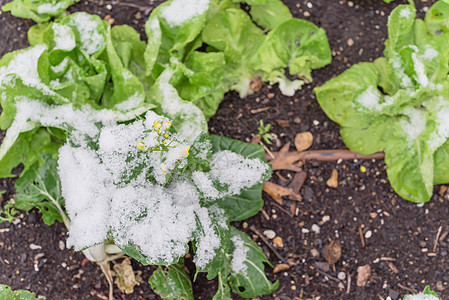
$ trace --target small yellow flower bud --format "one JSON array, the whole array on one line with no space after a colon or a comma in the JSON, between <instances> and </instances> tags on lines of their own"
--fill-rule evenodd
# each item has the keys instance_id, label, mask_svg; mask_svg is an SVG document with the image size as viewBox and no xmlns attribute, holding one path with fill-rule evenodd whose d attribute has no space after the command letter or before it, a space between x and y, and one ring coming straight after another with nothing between
<instances>
[{"instance_id":1,"label":"small yellow flower bud","mask_svg":"<svg viewBox=\"0 0 449 300\"><path fill-rule=\"evenodd\" d=\"M170 135L166 133L164 136L166 138L170 137L168 136Z\"/></svg>"},{"instance_id":2,"label":"small yellow flower bud","mask_svg":"<svg viewBox=\"0 0 449 300\"><path fill-rule=\"evenodd\" d=\"M139 149L143 151L147 150L146 149L145 145L141 142L137 143L138 150Z\"/></svg>"},{"instance_id":3,"label":"small yellow flower bud","mask_svg":"<svg viewBox=\"0 0 449 300\"><path fill-rule=\"evenodd\" d=\"M187 145L187 148L184 153L184 158L187 158L189 155L190 145Z\"/></svg>"}]
</instances>

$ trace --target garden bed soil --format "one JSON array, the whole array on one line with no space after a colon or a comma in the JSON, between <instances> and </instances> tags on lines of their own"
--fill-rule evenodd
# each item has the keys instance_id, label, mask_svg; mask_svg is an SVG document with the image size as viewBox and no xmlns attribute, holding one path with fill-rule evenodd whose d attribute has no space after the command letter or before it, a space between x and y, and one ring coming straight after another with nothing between
<instances>
[{"instance_id":1,"label":"garden bed soil","mask_svg":"<svg viewBox=\"0 0 449 300\"><path fill-rule=\"evenodd\" d=\"M262 299L380 299L400 299L411 290L421 291L427 284L444 299L449 298L449 259L448 255L449 231L449 197L444 186L437 186L430 202L421 207L402 199L395 194L388 182L383 161L350 161L338 162L309 161L302 166L308 176L301 190L302 201L294 203L286 199L281 209L268 195L264 194L264 212L234 225L252 235L262 247L274 266L281 263L271 250L249 228L253 224L258 231L273 230L283 241L283 247L276 248L281 256L296 263L290 269L273 274L273 268L266 268L270 280L280 280L279 290ZM403 1L386 4L381 0L363 1L328 0L296 1L285 0L295 17L307 19L324 28L327 32L333 53L333 64L313 72L314 82L307 85L293 97L284 97L276 86L264 85L260 91L242 100L235 92L228 93L215 116L209 122L210 132L249 142L256 133L260 119L270 125L277 138L269 150L275 151L288 142L293 142L296 134L308 130L315 138L311 149L345 149L339 134L339 126L329 120L320 108L312 91L314 87L339 74L354 63L373 60L381 55L387 34L386 24L390 10ZM9 285L16 289L27 289L49 299L106 299L108 285L99 267L93 263L83 263L84 255L64 247L67 233L63 225L58 223L50 227L43 223L37 211L22 215L14 224L0 223L0 283ZM83 1L69 9L99 14L102 18L113 18L115 24L130 24L144 35L144 23L150 12L159 2L154 1ZM26 31L33 23L2 12L0 16L0 55L27 46ZM122 294L117 287L114 292L116 299L158 299L146 282L154 269L133 262L134 269L142 271L142 282L131 295ZM218 284L202 275L193 284L195 299L211 299ZM331 241L339 240L341 247L341 259L327 270L317 269L317 265L326 268L322 250ZM357 286L357 269L365 264L370 266L371 274L365 286ZM13 179L0 179L0 190L7 190L0 198L3 202L13 197ZM271 181L285 186L294 174L287 172L275 172ZM423 0L416 2L419 17L423 17L425 10L435 1ZM327 187L326 182L334 169L338 172L338 188ZM232 299L240 299L234 293ZM2 5L9 1L0 0Z\"/></svg>"}]
</instances>

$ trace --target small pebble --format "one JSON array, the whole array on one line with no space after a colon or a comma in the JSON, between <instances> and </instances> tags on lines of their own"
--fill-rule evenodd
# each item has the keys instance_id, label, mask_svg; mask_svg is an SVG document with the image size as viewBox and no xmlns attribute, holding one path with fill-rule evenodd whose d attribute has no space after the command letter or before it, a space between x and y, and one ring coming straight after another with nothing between
<instances>
[{"instance_id":1,"label":"small pebble","mask_svg":"<svg viewBox=\"0 0 449 300\"><path fill-rule=\"evenodd\" d=\"M62 265L61 266L64 268L68 267L66 266L68 265L64 262L60 264Z\"/></svg>"},{"instance_id":2,"label":"small pebble","mask_svg":"<svg viewBox=\"0 0 449 300\"><path fill-rule=\"evenodd\" d=\"M338 279L343 280L346 278L346 274L343 272L339 272L337 276Z\"/></svg>"},{"instance_id":3,"label":"small pebble","mask_svg":"<svg viewBox=\"0 0 449 300\"><path fill-rule=\"evenodd\" d=\"M273 239L273 243L276 247L280 248L284 247L283 241L281 237L278 236Z\"/></svg>"},{"instance_id":4,"label":"small pebble","mask_svg":"<svg viewBox=\"0 0 449 300\"><path fill-rule=\"evenodd\" d=\"M324 217L323 215L322 222L324 223L328 222L330 220L330 216L326 215Z\"/></svg>"},{"instance_id":5,"label":"small pebble","mask_svg":"<svg viewBox=\"0 0 449 300\"><path fill-rule=\"evenodd\" d=\"M112 5L108 4L107 3L106 7L109 11L110 10L112 9Z\"/></svg>"},{"instance_id":6,"label":"small pebble","mask_svg":"<svg viewBox=\"0 0 449 300\"><path fill-rule=\"evenodd\" d=\"M244 229L248 228L248 223L247 222L243 222L242 226L243 228Z\"/></svg>"},{"instance_id":7,"label":"small pebble","mask_svg":"<svg viewBox=\"0 0 449 300\"><path fill-rule=\"evenodd\" d=\"M344 289L345 285L344 287L344 284L341 282L338 283L338 288L343 289Z\"/></svg>"},{"instance_id":8,"label":"small pebble","mask_svg":"<svg viewBox=\"0 0 449 300\"><path fill-rule=\"evenodd\" d=\"M347 45L349 46L353 46L354 44L354 42L352 38L349 38L347 41Z\"/></svg>"},{"instance_id":9,"label":"small pebble","mask_svg":"<svg viewBox=\"0 0 449 300\"><path fill-rule=\"evenodd\" d=\"M372 237L372 232L373 231L369 230L365 233L365 238L368 239L371 237Z\"/></svg>"},{"instance_id":10,"label":"small pebble","mask_svg":"<svg viewBox=\"0 0 449 300\"><path fill-rule=\"evenodd\" d=\"M319 256L320 255L318 250L314 248L310 250L310 252L312 256L313 257L315 258Z\"/></svg>"},{"instance_id":11,"label":"small pebble","mask_svg":"<svg viewBox=\"0 0 449 300\"><path fill-rule=\"evenodd\" d=\"M310 232L309 231L307 228L303 228L302 227L301 232L306 234Z\"/></svg>"},{"instance_id":12,"label":"small pebble","mask_svg":"<svg viewBox=\"0 0 449 300\"><path fill-rule=\"evenodd\" d=\"M314 120L313 123L316 127L317 126L321 123L317 120Z\"/></svg>"},{"instance_id":13,"label":"small pebble","mask_svg":"<svg viewBox=\"0 0 449 300\"><path fill-rule=\"evenodd\" d=\"M41 249L43 248L39 245L34 244L30 244L29 246L31 250L36 250Z\"/></svg>"},{"instance_id":14,"label":"small pebble","mask_svg":"<svg viewBox=\"0 0 449 300\"><path fill-rule=\"evenodd\" d=\"M62 252L65 248L65 244L61 239L58 244L59 246L59 248Z\"/></svg>"},{"instance_id":15,"label":"small pebble","mask_svg":"<svg viewBox=\"0 0 449 300\"><path fill-rule=\"evenodd\" d=\"M314 233L319 234L320 232L320 228L317 224L313 224L311 228L311 229Z\"/></svg>"},{"instance_id":16,"label":"small pebble","mask_svg":"<svg viewBox=\"0 0 449 300\"><path fill-rule=\"evenodd\" d=\"M305 10L303 14L305 17L309 17L310 16L310 12L306 11Z\"/></svg>"},{"instance_id":17,"label":"small pebble","mask_svg":"<svg viewBox=\"0 0 449 300\"><path fill-rule=\"evenodd\" d=\"M272 230L265 230L263 233L267 238L272 239L276 237L276 233Z\"/></svg>"}]
</instances>

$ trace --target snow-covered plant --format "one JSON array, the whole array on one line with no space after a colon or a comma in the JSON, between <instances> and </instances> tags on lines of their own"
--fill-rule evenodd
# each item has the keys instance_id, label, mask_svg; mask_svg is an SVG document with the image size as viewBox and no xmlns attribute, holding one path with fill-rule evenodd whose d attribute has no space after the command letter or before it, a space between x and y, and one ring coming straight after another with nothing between
<instances>
[{"instance_id":1,"label":"snow-covered plant","mask_svg":"<svg viewBox=\"0 0 449 300\"><path fill-rule=\"evenodd\" d=\"M405 295L403 299L404 300L438 300L439 298L437 294L433 291L431 290L429 286L426 286L423 292L413 295Z\"/></svg>"},{"instance_id":2,"label":"snow-covered plant","mask_svg":"<svg viewBox=\"0 0 449 300\"><path fill-rule=\"evenodd\" d=\"M292 95L310 76L311 70L329 64L331 56L325 32L311 23L293 18L285 5L279 0L248 0L249 16L235 0L173 0L162 4L152 12L146 24L147 43L129 26L111 26L97 16L81 12L68 15L60 14L72 1L15 1L6 6L16 16L29 17L40 22L58 14L54 21L36 24L28 32L29 48L5 54L0 61L0 128L7 131L0 147L0 177L14 177L13 169L21 164L23 170L16 182L16 195L2 220L10 219L15 208L26 210L39 209L46 224L62 220L69 230L68 244L105 268L108 261L124 253L146 264L168 266L155 272L149 280L155 290L166 299L192 298L191 284L181 264L186 253L192 250L197 272L207 272L207 279L218 278L219 284L216 299L230 299L230 288L243 297L254 297L272 292L278 287L265 277L264 263L269 263L263 252L252 239L231 226L229 222L242 220L256 214L263 205L261 194L262 182L270 176L270 168L264 161L264 150L259 146L207 134L207 119L214 114L225 92L234 88L243 96L251 92L249 82L255 76L279 85L284 93ZM297 78L291 81L284 75L286 68ZM268 29L267 35L260 27Z\"/></svg>"},{"instance_id":3,"label":"snow-covered plant","mask_svg":"<svg viewBox=\"0 0 449 300\"><path fill-rule=\"evenodd\" d=\"M392 187L401 197L414 202L426 202L431 198L434 184L449 183L449 121L449 13L449 3L445 1L438 1L428 11L424 20L415 19L416 11L414 5L399 5L391 14L388 21L388 38L385 43L384 57L378 58L372 63L359 63L335 78L315 89L318 101L327 115L341 126L340 131L345 144L352 150L365 155L384 150L388 177Z\"/></svg>"}]
</instances>

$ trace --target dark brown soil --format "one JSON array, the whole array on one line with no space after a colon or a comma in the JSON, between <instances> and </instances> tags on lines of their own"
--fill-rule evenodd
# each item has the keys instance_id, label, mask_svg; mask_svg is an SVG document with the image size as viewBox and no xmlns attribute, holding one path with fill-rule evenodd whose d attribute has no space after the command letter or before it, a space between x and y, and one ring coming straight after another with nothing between
<instances>
[{"instance_id":1,"label":"dark brown soil","mask_svg":"<svg viewBox=\"0 0 449 300\"><path fill-rule=\"evenodd\" d=\"M274 275L271 268L266 268L270 279L280 281L279 291L262 299L387 299L399 299L410 290L421 290L428 284L444 299L449 298L448 217L449 194L439 193L441 187L436 187L435 195L430 202L421 208L398 197L388 183L384 161L346 161L335 163L311 161L303 165L308 177L301 191L303 198L292 211L298 215L289 216L292 202L285 200L282 210L265 194L265 216L261 213L246 222L261 232L270 229L283 239L284 247L277 249L283 257L296 261L298 265ZM264 86L261 91L245 99L240 99L236 93L227 94L218 111L208 124L212 133L248 141L256 134L260 118L272 125L272 131L279 139L268 148L275 150L286 143L293 142L296 133L309 130L315 138L311 149L345 149L338 132L338 126L327 118L316 102L312 89L356 63L363 61L371 61L382 55L383 43L387 36L386 23L390 10L403 1L386 4L379 0L364 1L328 0L295 1L285 0L295 17L304 18L326 29L333 52L333 63L322 70L313 71L314 81L293 97L282 96L276 86ZM107 295L107 283L99 268L92 262L82 266L83 255L67 249L59 250L59 241L65 241L66 231L60 223L48 228L40 219L39 213L34 212L20 218L17 224L0 224L0 283L7 284L15 288L28 289L49 299L97 299ZM151 1L84 1L71 8L71 11L85 11L98 14L103 18L108 14L115 19L115 24L130 24L141 32L149 11L158 3ZM0 16L0 55L26 46L26 30L33 23L15 18L3 12ZM317 271L316 263L325 262L321 251L330 240L339 240L342 248L341 259L325 273ZM132 295L124 295L116 288L114 297L125 299L157 299L146 282L153 269L133 263L135 267L142 270L144 280ZM207 280L201 275L194 284L195 299L212 299L217 282ZM357 268L368 264L371 268L371 276L365 287L357 287ZM13 197L12 180L0 179L0 190L6 190L3 199ZM339 172L338 188L328 188L326 182L334 168ZM257 239L272 263L276 265L281 262L261 240ZM282 178L290 179L292 174L282 172L273 174L272 182L286 185ZM420 18L434 0L423 0L416 3ZM321 231L315 234L311 229L313 224L317 224ZM334 280L340 272L344 272L345 280ZM40 245L42 249L30 250L30 244ZM440 239L435 245L435 239L440 228ZM269 108L259 113L253 111L261 108ZM360 233L365 237L363 248ZM236 226L242 229L243 223L239 222ZM367 172L360 171L363 165Z\"/></svg>"}]
</instances>

